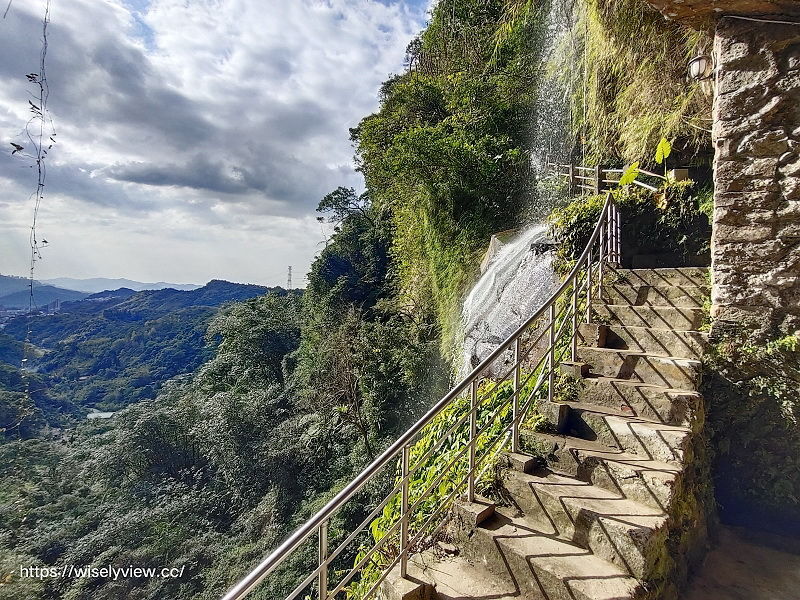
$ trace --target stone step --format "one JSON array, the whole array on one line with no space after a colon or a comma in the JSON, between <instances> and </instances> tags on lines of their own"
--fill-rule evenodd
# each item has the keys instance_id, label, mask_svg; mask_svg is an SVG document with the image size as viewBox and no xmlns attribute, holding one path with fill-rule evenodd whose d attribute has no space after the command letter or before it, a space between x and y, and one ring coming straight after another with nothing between
<instances>
[{"instance_id":1,"label":"stone step","mask_svg":"<svg viewBox=\"0 0 800 600\"><path fill-rule=\"evenodd\" d=\"M640 418L627 416L616 410L603 406L585 403L571 402L566 432L573 436L599 442L612 448L618 448L630 453L661 461L681 461L691 452L691 432L689 428L652 422Z\"/></svg>"},{"instance_id":2,"label":"stone step","mask_svg":"<svg viewBox=\"0 0 800 600\"><path fill-rule=\"evenodd\" d=\"M708 334L700 331L658 329L646 327L618 325L599 325L591 323L579 324L578 341L580 345L630 350L655 354L687 358L700 359L708 347Z\"/></svg>"},{"instance_id":3,"label":"stone step","mask_svg":"<svg viewBox=\"0 0 800 600\"><path fill-rule=\"evenodd\" d=\"M683 331L690 330L699 330L705 322L705 314L703 310L698 308L679 308L667 306L633 306L626 304L594 304L593 309L595 314L594 321L611 325L619 325Z\"/></svg>"},{"instance_id":4,"label":"stone step","mask_svg":"<svg viewBox=\"0 0 800 600\"><path fill-rule=\"evenodd\" d=\"M573 478L547 471L534 475L512 471L506 474L504 485L514 502L524 515L525 521L543 533L567 540L589 550L596 556L621 567L637 578L648 579L652 575L667 534L667 516L662 510L642 504L616 493Z\"/></svg>"},{"instance_id":5,"label":"stone step","mask_svg":"<svg viewBox=\"0 0 800 600\"><path fill-rule=\"evenodd\" d=\"M458 556L438 556L434 551L429 550L410 557L407 573L412 580L428 583L433 593L424 598L416 597L412 600L463 600L467 599L518 600L536 600L541 596L521 593L520 587L509 572L503 573L493 573L477 561ZM395 582L397 578L391 578L394 573L388 577L390 585L382 586L383 600L407 600L394 592L400 586Z\"/></svg>"},{"instance_id":6,"label":"stone step","mask_svg":"<svg viewBox=\"0 0 800 600\"><path fill-rule=\"evenodd\" d=\"M596 301L612 304L619 304L661 306L670 306L684 308L702 308L705 300L709 293L708 286L686 285L637 285L608 283L603 286L600 296Z\"/></svg>"},{"instance_id":7,"label":"stone step","mask_svg":"<svg viewBox=\"0 0 800 600\"><path fill-rule=\"evenodd\" d=\"M703 425L703 396L697 392L677 389L632 380L598 376L590 376L581 380L581 388L578 394L578 401L612 408L625 415L639 417L657 422L688 427L696 431Z\"/></svg>"},{"instance_id":8,"label":"stone step","mask_svg":"<svg viewBox=\"0 0 800 600\"><path fill-rule=\"evenodd\" d=\"M462 546L464 558L473 560L496 576L510 576L519 585L521 597L548 600L619 600L636 598L640 590L639 582L627 572L622 565L615 565L591 553L587 549L536 530L513 509L499 508L493 517L476 528L470 539ZM464 598L474 598L467 594Z\"/></svg>"},{"instance_id":9,"label":"stone step","mask_svg":"<svg viewBox=\"0 0 800 600\"><path fill-rule=\"evenodd\" d=\"M568 475L619 494L645 505L663 510L670 505L671 499L679 492L683 477L682 465L649 458L608 447L600 443L569 436L540 433L522 429L519 434L522 447L529 453L539 456L551 470Z\"/></svg>"},{"instance_id":10,"label":"stone step","mask_svg":"<svg viewBox=\"0 0 800 600\"><path fill-rule=\"evenodd\" d=\"M610 267L605 272L605 281L609 283L630 285L667 286L689 286L708 287L709 283L708 275L710 269L702 267L665 268L651 269L647 268L637 269L625 269Z\"/></svg>"},{"instance_id":11,"label":"stone step","mask_svg":"<svg viewBox=\"0 0 800 600\"><path fill-rule=\"evenodd\" d=\"M637 351L579 346L577 350L578 361L588 365L590 374L621 379L628 379L677 389L694 390L698 389L702 373L702 363L698 360L667 356L661 356Z\"/></svg>"}]
</instances>

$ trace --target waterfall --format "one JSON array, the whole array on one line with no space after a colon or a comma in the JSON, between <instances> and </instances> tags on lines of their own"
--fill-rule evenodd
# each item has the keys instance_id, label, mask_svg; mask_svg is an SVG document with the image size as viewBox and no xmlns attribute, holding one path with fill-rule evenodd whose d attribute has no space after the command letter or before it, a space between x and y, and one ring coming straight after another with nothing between
<instances>
[{"instance_id":1,"label":"waterfall","mask_svg":"<svg viewBox=\"0 0 800 600\"><path fill-rule=\"evenodd\" d=\"M494 254L464 302L462 309L463 353L457 374L465 375L488 355L535 312L558 286L553 270L553 252L545 224L533 224L517 231L514 237L502 243L500 234L493 237L489 252ZM525 198L526 208L521 212L526 220L541 221L550 213L558 194L565 193L545 177L546 160L566 161L574 151L575 142L570 133L572 115L570 98L576 86L581 85L585 75L578 64L584 52L583 41L575 37L580 11L571 0L550 0L540 5L547 13L544 21L545 35L540 58L543 80L539 83L530 120L530 157L533 174L530 195ZM565 62L577 68L564 71Z\"/></svg>"},{"instance_id":2,"label":"waterfall","mask_svg":"<svg viewBox=\"0 0 800 600\"><path fill-rule=\"evenodd\" d=\"M462 323L464 330L463 358L460 372L464 375L488 355L539 308L555 289L557 281L552 268L553 255L545 224L535 224L521 231L501 246L487 264L485 270L466 298L462 311ZM493 245L499 243L495 239Z\"/></svg>"}]
</instances>

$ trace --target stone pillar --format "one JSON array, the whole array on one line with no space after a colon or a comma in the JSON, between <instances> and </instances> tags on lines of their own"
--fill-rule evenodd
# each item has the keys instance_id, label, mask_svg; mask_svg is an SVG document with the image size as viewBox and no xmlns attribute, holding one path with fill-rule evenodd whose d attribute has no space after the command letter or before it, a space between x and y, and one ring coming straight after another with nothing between
<instances>
[{"instance_id":1,"label":"stone pillar","mask_svg":"<svg viewBox=\"0 0 800 600\"><path fill-rule=\"evenodd\" d=\"M716 73L713 132L715 147L715 200L712 241L712 313L721 332L738 323L764 334L775 328L794 330L800 328L800 151L800 25L788 25L724 18L717 23L714 46Z\"/></svg>"}]
</instances>

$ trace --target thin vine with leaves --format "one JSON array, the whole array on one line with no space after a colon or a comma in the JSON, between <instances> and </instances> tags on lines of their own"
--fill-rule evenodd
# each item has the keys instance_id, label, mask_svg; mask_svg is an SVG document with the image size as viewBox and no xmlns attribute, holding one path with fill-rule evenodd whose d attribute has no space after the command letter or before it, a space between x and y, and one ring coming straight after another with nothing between
<instances>
[{"instance_id":1,"label":"thin vine with leaves","mask_svg":"<svg viewBox=\"0 0 800 600\"><path fill-rule=\"evenodd\" d=\"M25 77L33 89L27 102L30 115L21 137L27 140L27 146L11 141L12 150L11 155L31 161L30 167L36 171L36 185L29 198L33 203L33 210L29 236L30 254L28 287L29 293L26 334L21 362L21 366L25 384L24 392L27 400L27 411L23 411L18 420L17 428L32 410L31 385L30 369L28 364L33 354L32 333L32 321L33 311L37 308L35 298L35 273L37 262L42 259L42 250L49 242L40 236L38 230L39 211L44 197L47 174L46 160L56 141L56 134L54 124L48 108L50 91L47 76L46 62L48 49L48 28L50 21L51 1L46 0L42 20L42 44L39 59L39 67L37 72L30 72ZM9 1L4 14L4 19L12 5Z\"/></svg>"}]
</instances>

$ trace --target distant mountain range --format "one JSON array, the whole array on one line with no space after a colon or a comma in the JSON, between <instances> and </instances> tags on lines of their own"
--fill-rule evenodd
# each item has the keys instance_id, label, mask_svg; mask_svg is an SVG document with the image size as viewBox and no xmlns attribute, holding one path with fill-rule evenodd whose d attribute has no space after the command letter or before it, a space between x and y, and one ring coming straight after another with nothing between
<instances>
[{"instance_id":1,"label":"distant mountain range","mask_svg":"<svg viewBox=\"0 0 800 600\"><path fill-rule=\"evenodd\" d=\"M63 303L81 300L92 294L113 290L126 289L135 292L147 290L153 290L172 289L182 291L190 291L198 289L203 286L192 284L174 284L165 282L149 283L135 281L127 279L95 278L86 279L66 278L56 278L37 281L34 288L34 302L37 307L45 306L57 300ZM29 280L23 277L0 275L0 308L13 309L24 309L29 307Z\"/></svg>"},{"instance_id":2,"label":"distant mountain range","mask_svg":"<svg viewBox=\"0 0 800 600\"><path fill-rule=\"evenodd\" d=\"M64 414L79 414L78 406L94 407L102 411L113 411L144 398L154 398L163 382L177 375L190 373L211 357L218 339L206 339L209 322L225 303L245 301L271 292L281 295L288 293L283 289L213 280L196 290L166 289L135 291L126 287L87 295L77 301L62 301L59 312L32 316L8 316L0 333L0 428L3 422L4 370L18 369L22 359L22 341L28 338L39 349L31 361L39 377L42 391L38 404L54 423ZM0 277L0 291L11 289L27 282L24 278ZM37 286L37 298L39 292L51 286Z\"/></svg>"},{"instance_id":3,"label":"distant mountain range","mask_svg":"<svg viewBox=\"0 0 800 600\"><path fill-rule=\"evenodd\" d=\"M191 284L180 284L164 282L147 283L123 278L91 278L83 279L64 277L59 278L47 279L41 280L41 283L76 291L91 293L95 293L107 290L115 290L121 288L127 288L135 291L150 290L158 290L167 288L171 289L188 291L200 288L203 285Z\"/></svg>"},{"instance_id":4,"label":"distant mountain range","mask_svg":"<svg viewBox=\"0 0 800 600\"><path fill-rule=\"evenodd\" d=\"M23 309L28 308L30 300L29 279L21 277L0 275L0 308L13 309ZM84 292L69 289L65 289L54 286L36 282L34 288L34 302L37 307L44 306L58 300L62 302L75 301L85 298L88 294Z\"/></svg>"}]
</instances>

